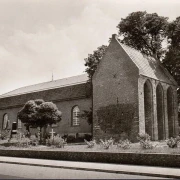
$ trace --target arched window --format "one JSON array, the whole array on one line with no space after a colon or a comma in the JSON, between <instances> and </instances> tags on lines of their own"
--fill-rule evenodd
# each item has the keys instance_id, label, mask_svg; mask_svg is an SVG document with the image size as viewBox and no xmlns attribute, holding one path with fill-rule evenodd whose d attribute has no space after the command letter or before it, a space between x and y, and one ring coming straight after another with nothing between
<instances>
[{"instance_id":1,"label":"arched window","mask_svg":"<svg viewBox=\"0 0 180 180\"><path fill-rule=\"evenodd\" d=\"M3 119L3 130L7 129L8 127L8 114L6 114L8 113L4 114Z\"/></svg>"},{"instance_id":2,"label":"arched window","mask_svg":"<svg viewBox=\"0 0 180 180\"><path fill-rule=\"evenodd\" d=\"M158 140L162 140L165 139L165 129L164 114L164 103L163 98L164 100L163 88L161 84L159 83L156 88L156 96L157 112L157 117L158 133Z\"/></svg>"},{"instance_id":3,"label":"arched window","mask_svg":"<svg viewBox=\"0 0 180 180\"><path fill-rule=\"evenodd\" d=\"M148 80L147 80L144 85L144 104L145 120L145 132L150 135L153 140L153 98L152 85L150 81Z\"/></svg>"},{"instance_id":4,"label":"arched window","mask_svg":"<svg viewBox=\"0 0 180 180\"><path fill-rule=\"evenodd\" d=\"M74 106L72 110L72 126L79 126L80 125L80 121L79 117L80 113L80 110L78 106Z\"/></svg>"},{"instance_id":5,"label":"arched window","mask_svg":"<svg viewBox=\"0 0 180 180\"><path fill-rule=\"evenodd\" d=\"M174 98L173 91L172 87L169 87L167 90L167 103L168 119L169 134L169 138L174 136L174 131L175 127L173 126L175 126L174 119Z\"/></svg>"}]
</instances>

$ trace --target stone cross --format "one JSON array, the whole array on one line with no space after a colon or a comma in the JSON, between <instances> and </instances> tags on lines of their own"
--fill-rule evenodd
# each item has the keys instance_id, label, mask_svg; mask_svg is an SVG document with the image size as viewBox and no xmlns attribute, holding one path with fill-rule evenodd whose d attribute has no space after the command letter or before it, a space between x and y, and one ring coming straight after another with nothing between
<instances>
[{"instance_id":1,"label":"stone cross","mask_svg":"<svg viewBox=\"0 0 180 180\"><path fill-rule=\"evenodd\" d=\"M51 139L55 138L54 137L54 133L55 134L54 130L52 129L50 133L51 135Z\"/></svg>"}]
</instances>

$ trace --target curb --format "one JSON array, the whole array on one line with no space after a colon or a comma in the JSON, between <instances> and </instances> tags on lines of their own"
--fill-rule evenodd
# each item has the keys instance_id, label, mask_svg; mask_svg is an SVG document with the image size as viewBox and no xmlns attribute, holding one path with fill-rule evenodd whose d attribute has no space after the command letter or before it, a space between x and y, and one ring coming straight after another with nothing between
<instances>
[{"instance_id":1,"label":"curb","mask_svg":"<svg viewBox=\"0 0 180 180\"><path fill-rule=\"evenodd\" d=\"M12 162L0 161L0 163L13 164L23 165L34 166L43 167L56 168L67 169L78 170L89 171L102 172L109 173L124 174L133 175L150 176L154 177L171 178L180 178L180 176L174 175L169 175L161 174L151 173L139 172L127 171L113 170L97 169L89 168L73 167L63 166L55 165L57 166L51 165L36 164L30 163L26 163L16 162Z\"/></svg>"}]
</instances>

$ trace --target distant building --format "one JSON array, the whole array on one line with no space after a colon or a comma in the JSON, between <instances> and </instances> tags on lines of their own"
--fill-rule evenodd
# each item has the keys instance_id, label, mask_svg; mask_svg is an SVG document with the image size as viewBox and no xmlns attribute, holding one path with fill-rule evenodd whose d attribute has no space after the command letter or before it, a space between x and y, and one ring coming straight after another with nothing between
<instances>
[{"instance_id":1,"label":"distant building","mask_svg":"<svg viewBox=\"0 0 180 180\"><path fill-rule=\"evenodd\" d=\"M111 137L115 137L120 138L124 136L135 142L138 133L147 133L151 136L152 140L161 140L178 135L178 117L177 94L177 84L173 78L158 60L143 55L139 52L119 42L115 34L113 35L111 42L92 79L92 90L86 74L64 79L29 86L15 90L0 96L0 111L1 129L6 129L8 120L11 122L16 121L17 113L28 100L37 99L43 99L46 101L53 101L62 113L62 120L55 129L58 133L62 134L91 133L91 126L84 120L78 116L85 110L93 109L93 136L98 138ZM19 121L18 128L23 127Z\"/></svg>"}]
</instances>

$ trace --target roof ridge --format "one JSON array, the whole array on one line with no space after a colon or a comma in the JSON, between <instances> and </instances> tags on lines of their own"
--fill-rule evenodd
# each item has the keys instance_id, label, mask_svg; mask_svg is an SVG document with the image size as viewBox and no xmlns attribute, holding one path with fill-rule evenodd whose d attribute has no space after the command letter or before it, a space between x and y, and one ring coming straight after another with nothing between
<instances>
[{"instance_id":1,"label":"roof ridge","mask_svg":"<svg viewBox=\"0 0 180 180\"><path fill-rule=\"evenodd\" d=\"M30 85L24 86L21 87L10 91L0 95L0 98L6 97L6 94L8 97L8 94L13 92L14 91L20 90L21 89L25 89L29 87L33 87L39 85L50 83L56 82L62 80L73 78L87 75L88 74L85 73L81 74L73 76L66 77L59 79L51 81L47 81L43 82ZM45 90L50 89L57 87L61 87L57 85L57 86L46 88L42 88L38 90L35 91L40 91L44 89L44 90L47 89ZM71 84L67 84L65 85L69 85ZM9 96L13 96L13 94L11 95ZM17 93L14 94L15 96L16 94ZM34 92L33 90L32 92Z\"/></svg>"},{"instance_id":2,"label":"roof ridge","mask_svg":"<svg viewBox=\"0 0 180 180\"><path fill-rule=\"evenodd\" d=\"M163 65L164 64L159 63L159 64L163 70L164 73L167 77L168 75L169 80L177 85L178 85L176 81L172 75L170 73Z\"/></svg>"},{"instance_id":3,"label":"roof ridge","mask_svg":"<svg viewBox=\"0 0 180 180\"><path fill-rule=\"evenodd\" d=\"M139 74L141 74L149 77L155 79L159 80L164 81L177 86L177 82L175 81L173 77L168 71L162 64L161 62L154 57L149 55L149 56L143 53L142 53L138 50L123 43L121 43L117 36L118 35L113 35L113 36L119 44L121 47L135 64L136 66L139 70ZM161 68L162 70L164 75L158 74L158 72L160 69ZM155 66L157 69L157 71L156 72ZM153 65L154 67L150 67Z\"/></svg>"},{"instance_id":4,"label":"roof ridge","mask_svg":"<svg viewBox=\"0 0 180 180\"><path fill-rule=\"evenodd\" d=\"M138 50L134 48L123 43L119 42L121 46L122 45L125 46L130 49L138 53L144 57L147 58L151 58L156 59L152 56L149 56L145 54L144 54ZM119 40L118 39L118 41L119 41ZM123 49L124 49L124 48L123 47Z\"/></svg>"}]
</instances>

